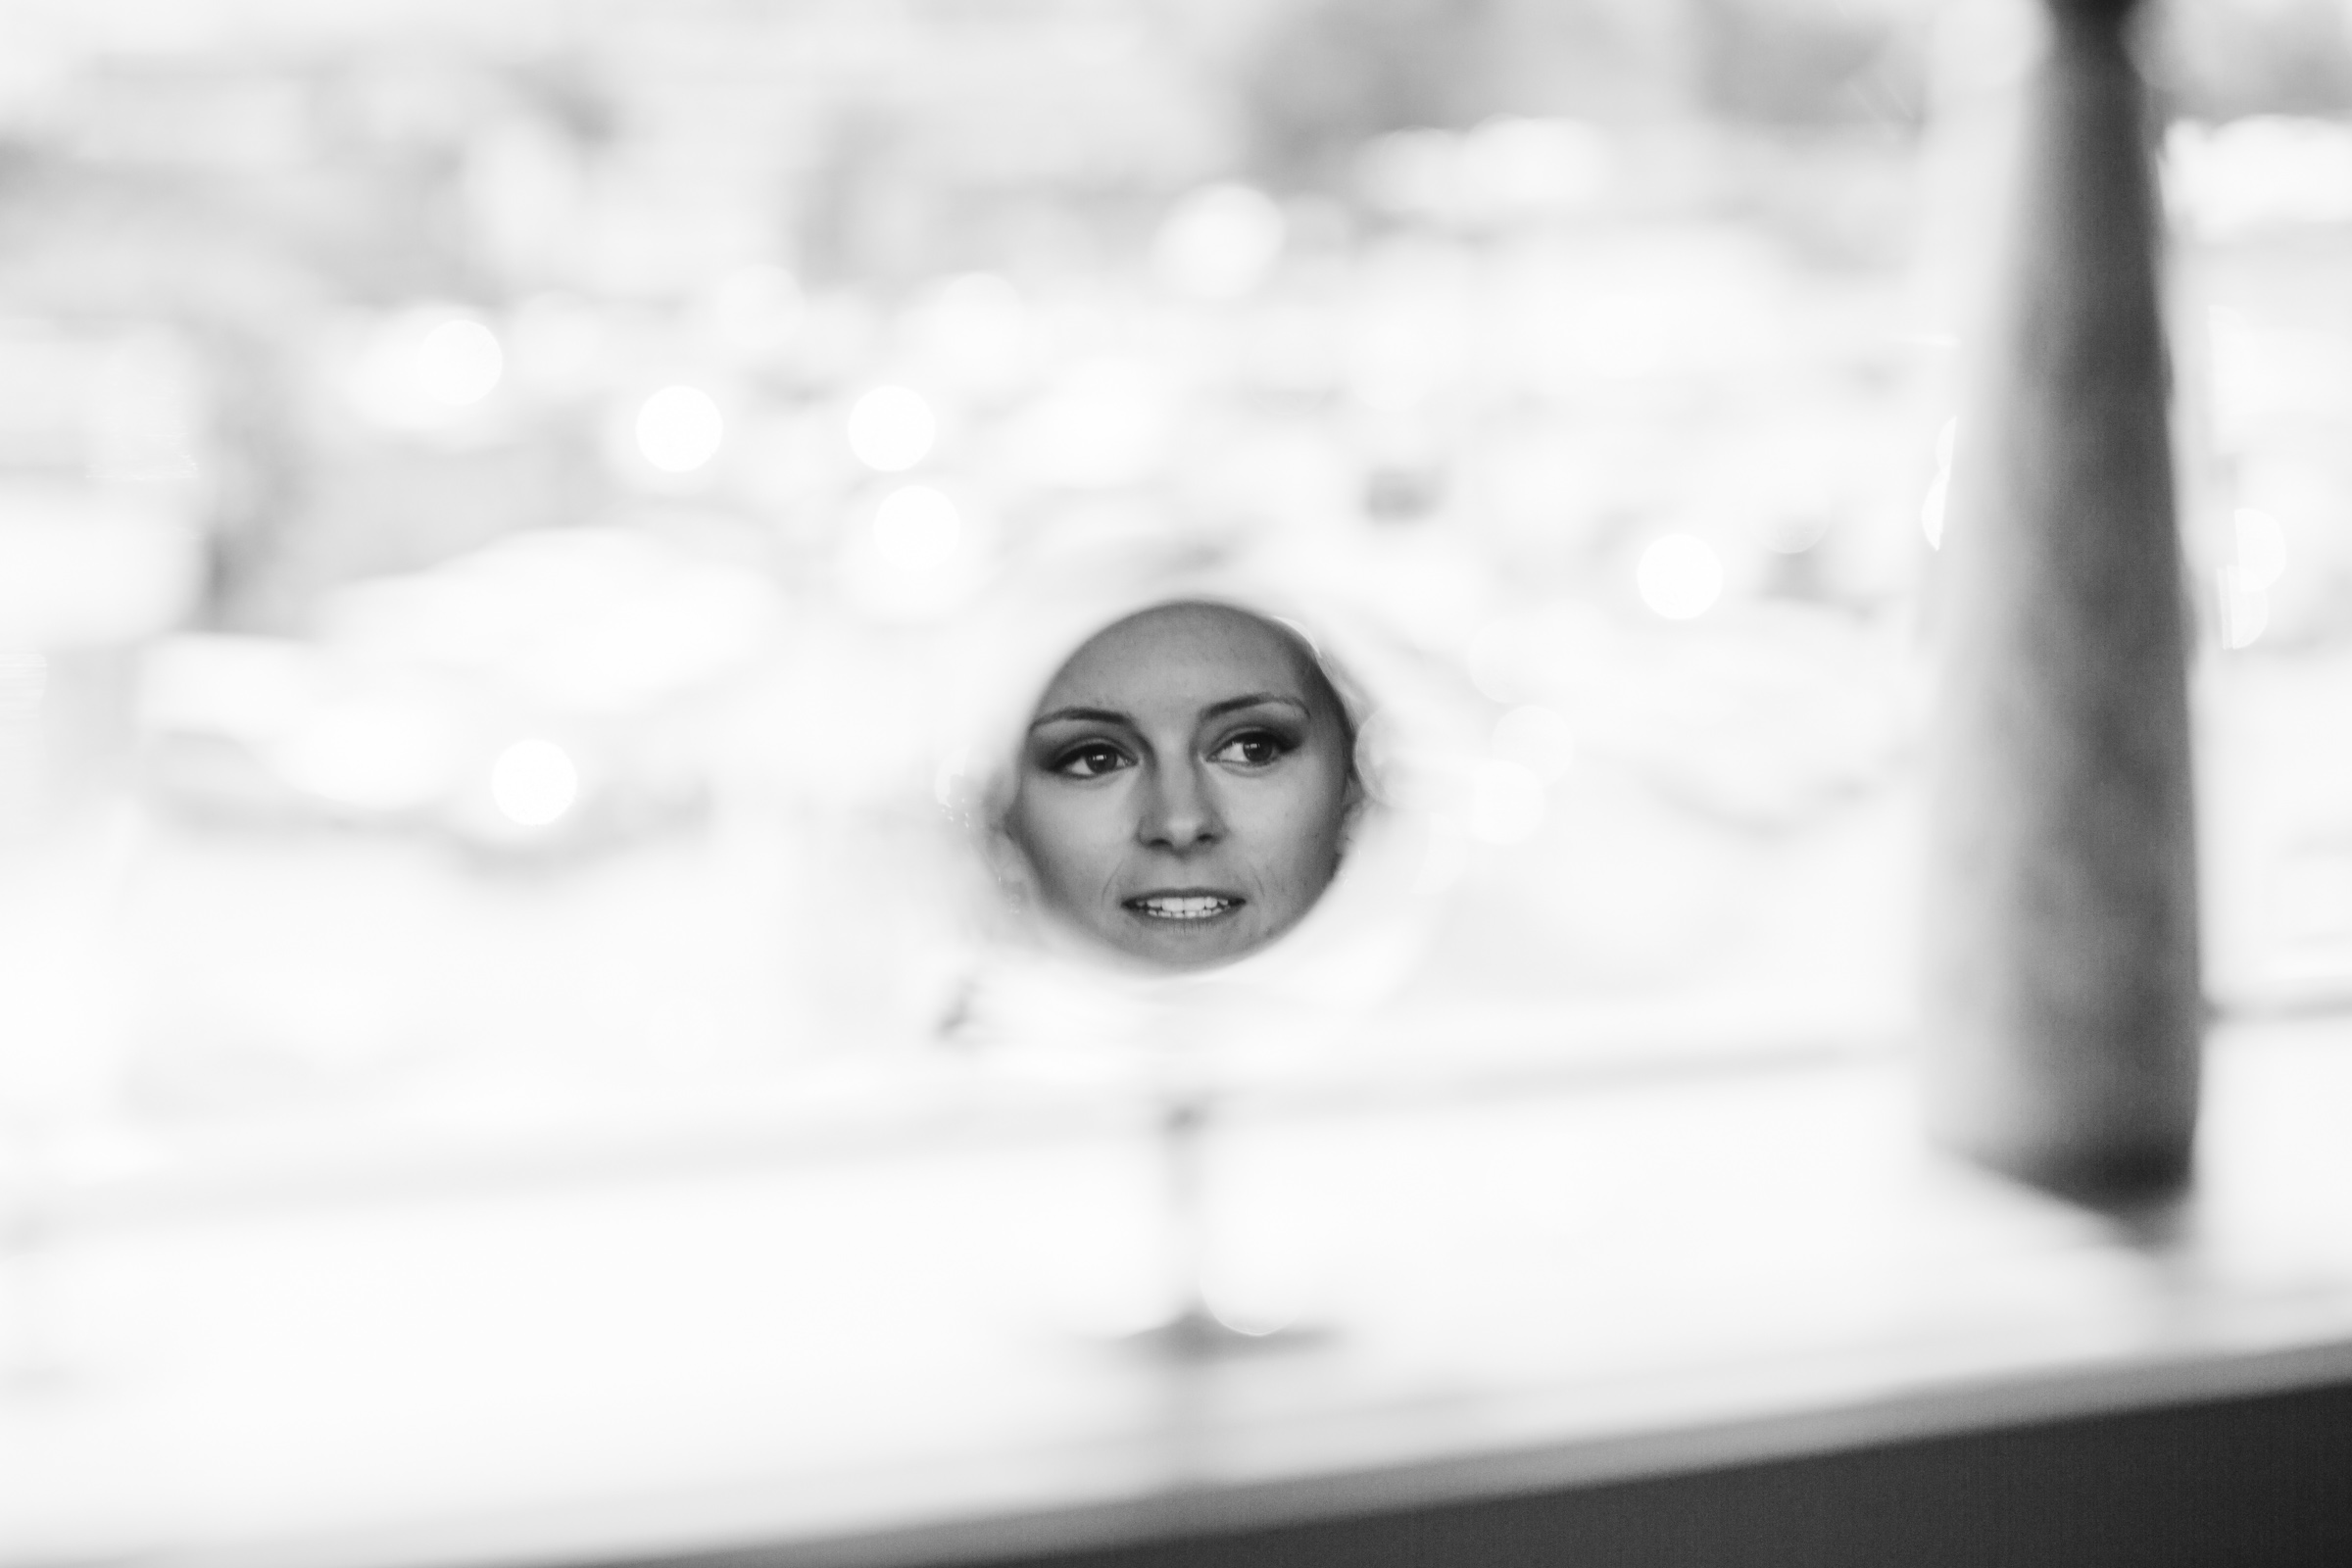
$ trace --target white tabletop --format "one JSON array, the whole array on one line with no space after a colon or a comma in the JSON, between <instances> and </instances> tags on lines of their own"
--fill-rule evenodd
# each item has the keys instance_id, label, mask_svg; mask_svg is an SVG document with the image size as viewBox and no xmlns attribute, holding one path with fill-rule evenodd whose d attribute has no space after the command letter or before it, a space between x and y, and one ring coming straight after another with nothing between
<instances>
[{"instance_id":1,"label":"white tabletop","mask_svg":"<svg viewBox=\"0 0 2352 1568\"><path fill-rule=\"evenodd\" d=\"M1321 1094L1302 1081L1235 1097L1215 1130L1204 1200L1214 1296L1238 1319L1298 1326L1226 1355L1185 1362L1116 1341L1156 1303L1167 1258L1149 1108L1113 1086L934 1088L929 1109L861 1141L775 1129L602 1164L471 1172L166 1202L167 1188L96 1181L48 1197L48 1223L12 1258L14 1380L0 1406L0 1561L269 1565L528 1562L760 1543L810 1563L934 1559L1549 1485L2352 1374L2352 1039L2325 1022L2234 1027L2214 1042L2198 1192L2178 1215L2137 1225L2087 1213L1924 1153L1900 1054L1818 1054L1705 1070Z\"/></svg>"}]
</instances>

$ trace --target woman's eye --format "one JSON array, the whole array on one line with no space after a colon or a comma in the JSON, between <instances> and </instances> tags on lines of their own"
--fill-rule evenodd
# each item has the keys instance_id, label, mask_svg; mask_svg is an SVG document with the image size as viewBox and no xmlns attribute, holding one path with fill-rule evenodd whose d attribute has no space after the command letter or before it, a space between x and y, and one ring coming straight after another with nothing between
<instances>
[{"instance_id":1,"label":"woman's eye","mask_svg":"<svg viewBox=\"0 0 2352 1568\"><path fill-rule=\"evenodd\" d=\"M1254 766L1263 766L1277 760L1291 749L1289 743L1281 737L1267 732L1249 732L1227 740L1212 756L1213 760Z\"/></svg>"},{"instance_id":2,"label":"woman's eye","mask_svg":"<svg viewBox=\"0 0 2352 1568\"><path fill-rule=\"evenodd\" d=\"M1115 748L1105 744L1093 744L1076 748L1063 754L1053 765L1054 771L1068 776L1085 778L1098 777L1127 765L1127 758Z\"/></svg>"}]
</instances>

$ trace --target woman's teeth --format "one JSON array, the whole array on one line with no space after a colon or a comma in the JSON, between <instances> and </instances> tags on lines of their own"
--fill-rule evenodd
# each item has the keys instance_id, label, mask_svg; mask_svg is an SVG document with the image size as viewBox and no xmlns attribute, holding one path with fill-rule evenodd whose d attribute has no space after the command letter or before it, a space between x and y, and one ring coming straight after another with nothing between
<instances>
[{"instance_id":1,"label":"woman's teeth","mask_svg":"<svg viewBox=\"0 0 2352 1568\"><path fill-rule=\"evenodd\" d=\"M1193 920L1209 918L1237 906L1237 900L1214 895L1195 896L1152 896L1130 901L1129 906L1144 914L1157 918L1176 920Z\"/></svg>"}]
</instances>

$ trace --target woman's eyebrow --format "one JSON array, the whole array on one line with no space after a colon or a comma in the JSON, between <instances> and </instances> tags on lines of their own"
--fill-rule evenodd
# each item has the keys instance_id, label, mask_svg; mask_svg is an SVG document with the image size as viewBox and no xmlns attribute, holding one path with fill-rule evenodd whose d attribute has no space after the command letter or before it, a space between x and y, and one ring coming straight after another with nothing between
<instances>
[{"instance_id":1,"label":"woman's eyebrow","mask_svg":"<svg viewBox=\"0 0 2352 1568\"><path fill-rule=\"evenodd\" d=\"M1084 721L1116 724L1134 728L1134 721L1130 715L1116 710L1087 707L1064 707L1037 715L1029 727L1033 729L1057 721Z\"/></svg>"},{"instance_id":2,"label":"woman's eyebrow","mask_svg":"<svg viewBox=\"0 0 2352 1568\"><path fill-rule=\"evenodd\" d=\"M1298 709L1302 712L1311 713L1311 710L1305 702L1285 694L1270 692L1260 692L1225 699L1207 706L1200 710L1200 717L1204 719L1240 710L1269 704L1285 705Z\"/></svg>"}]
</instances>

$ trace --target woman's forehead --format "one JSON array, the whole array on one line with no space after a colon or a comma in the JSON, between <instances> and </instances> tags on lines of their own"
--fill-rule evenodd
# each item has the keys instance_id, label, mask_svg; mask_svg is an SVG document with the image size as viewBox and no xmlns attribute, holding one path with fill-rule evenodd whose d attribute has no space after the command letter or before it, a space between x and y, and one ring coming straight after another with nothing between
<instances>
[{"instance_id":1,"label":"woman's forehead","mask_svg":"<svg viewBox=\"0 0 2352 1568\"><path fill-rule=\"evenodd\" d=\"M1122 619L1090 638L1059 670L1039 704L1040 710L1075 704L1129 710L1156 702L1212 701L1251 692L1269 692L1311 704L1316 693L1300 650L1271 624L1248 612L1222 606L1190 604L1158 607Z\"/></svg>"}]
</instances>

